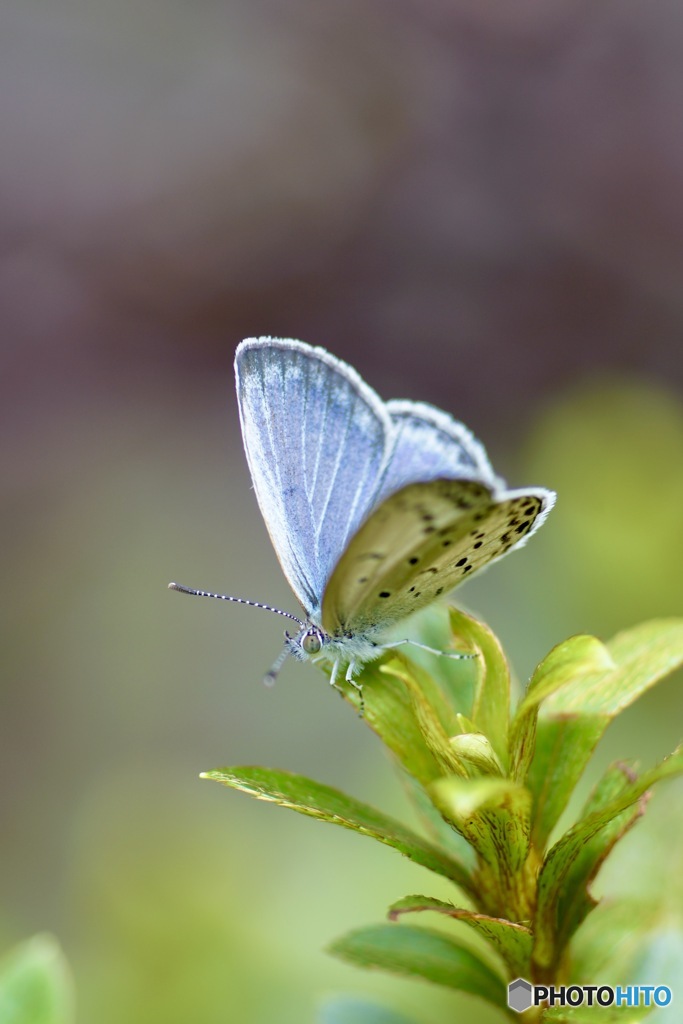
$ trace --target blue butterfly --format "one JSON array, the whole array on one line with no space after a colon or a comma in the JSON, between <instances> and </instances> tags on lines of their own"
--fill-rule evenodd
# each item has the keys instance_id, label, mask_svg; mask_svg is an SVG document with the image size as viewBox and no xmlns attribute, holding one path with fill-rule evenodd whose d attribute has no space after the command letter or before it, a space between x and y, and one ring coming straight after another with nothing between
<instances>
[{"instance_id":1,"label":"blue butterfly","mask_svg":"<svg viewBox=\"0 0 683 1024\"><path fill-rule=\"evenodd\" d=\"M332 663L331 684L345 665L345 680L354 684L361 666L409 640L387 641L387 631L511 550L521 547L545 520L556 499L554 492L540 488L510 490L494 473L483 447L463 425L432 405L406 400L383 402L353 368L322 349L289 339L247 339L236 348L235 371L243 442L259 506L285 576L304 611L304 619L260 603L171 584L170 588L199 596L209 596L265 608L297 622L296 635L285 634L285 647L265 679L272 682L286 657L324 659Z\"/></svg>"}]
</instances>

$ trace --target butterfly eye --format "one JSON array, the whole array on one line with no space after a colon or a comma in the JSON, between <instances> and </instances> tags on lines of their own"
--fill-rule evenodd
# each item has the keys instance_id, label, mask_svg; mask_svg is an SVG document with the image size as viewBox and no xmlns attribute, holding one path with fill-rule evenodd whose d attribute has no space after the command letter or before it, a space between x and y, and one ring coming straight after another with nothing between
<instances>
[{"instance_id":1,"label":"butterfly eye","mask_svg":"<svg viewBox=\"0 0 683 1024\"><path fill-rule=\"evenodd\" d=\"M303 649L308 655L314 655L320 652L322 645L320 637L317 632L308 632L301 641Z\"/></svg>"}]
</instances>

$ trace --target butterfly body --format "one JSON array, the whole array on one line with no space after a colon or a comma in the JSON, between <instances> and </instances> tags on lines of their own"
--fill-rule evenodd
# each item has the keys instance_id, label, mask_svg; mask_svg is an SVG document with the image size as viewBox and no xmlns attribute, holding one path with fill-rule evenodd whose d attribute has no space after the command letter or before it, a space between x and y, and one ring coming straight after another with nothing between
<instances>
[{"instance_id":1,"label":"butterfly body","mask_svg":"<svg viewBox=\"0 0 683 1024\"><path fill-rule=\"evenodd\" d=\"M344 634L332 635L327 633L319 626L309 620L304 625L300 632L295 636L286 635L286 647L292 656L301 661L322 657L333 662L339 661L358 667L379 657L385 648L377 640L373 640L370 631L366 634ZM378 639L381 633L380 628L374 631Z\"/></svg>"},{"instance_id":2,"label":"butterfly body","mask_svg":"<svg viewBox=\"0 0 683 1024\"><path fill-rule=\"evenodd\" d=\"M350 682L364 663L377 659L385 649L410 641L386 642L387 633L402 621L510 551L523 545L545 520L556 498L553 492L538 487L511 491L492 469L482 445L463 425L427 403L403 400L383 402L355 370L322 349L289 339L257 338L240 343L235 360L238 403L245 450L258 503L285 576L304 611L304 619L280 612L299 623L296 635L285 634L284 651L268 675L272 680L287 654L299 660L324 659L332 664L332 683L343 666Z\"/></svg>"}]
</instances>

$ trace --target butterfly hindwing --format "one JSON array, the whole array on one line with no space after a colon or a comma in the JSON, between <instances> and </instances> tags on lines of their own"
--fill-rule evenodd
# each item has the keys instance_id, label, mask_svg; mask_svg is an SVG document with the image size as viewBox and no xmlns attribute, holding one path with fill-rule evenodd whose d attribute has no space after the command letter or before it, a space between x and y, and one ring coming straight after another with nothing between
<instances>
[{"instance_id":1,"label":"butterfly hindwing","mask_svg":"<svg viewBox=\"0 0 683 1024\"><path fill-rule=\"evenodd\" d=\"M490 486L505 487L504 482L495 476L482 445L465 426L444 412L426 403L401 400L393 400L386 403L386 408L391 418L394 429L394 441L389 460L374 500L377 505L391 494L409 483L425 482L439 477L452 479L463 478L480 481Z\"/></svg>"},{"instance_id":2,"label":"butterfly hindwing","mask_svg":"<svg viewBox=\"0 0 683 1024\"><path fill-rule=\"evenodd\" d=\"M380 631L387 628L438 598L491 562L524 543L542 521L551 504L550 493L542 490L500 491L479 481L438 479L406 486L375 508L352 539L335 568L323 596L322 627L332 634Z\"/></svg>"}]
</instances>

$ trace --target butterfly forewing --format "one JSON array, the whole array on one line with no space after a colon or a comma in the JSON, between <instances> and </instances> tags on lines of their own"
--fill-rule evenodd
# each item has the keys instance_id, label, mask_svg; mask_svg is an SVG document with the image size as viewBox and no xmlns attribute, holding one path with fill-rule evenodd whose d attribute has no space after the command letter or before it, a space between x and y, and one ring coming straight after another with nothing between
<instances>
[{"instance_id":1,"label":"butterfly forewing","mask_svg":"<svg viewBox=\"0 0 683 1024\"><path fill-rule=\"evenodd\" d=\"M263 338L246 340L238 347L235 364L239 407L244 444L258 502L274 547L291 587L308 614L317 612L325 585L347 542L366 515L387 460L393 429L385 405L353 369L320 349L293 341Z\"/></svg>"},{"instance_id":2,"label":"butterfly forewing","mask_svg":"<svg viewBox=\"0 0 683 1024\"><path fill-rule=\"evenodd\" d=\"M499 493L479 481L438 479L409 485L388 498L373 511L351 541L334 570L323 599L323 627L330 633L361 633L389 627L448 592L478 570L523 543L539 524L548 508L547 491L512 491Z\"/></svg>"}]
</instances>

